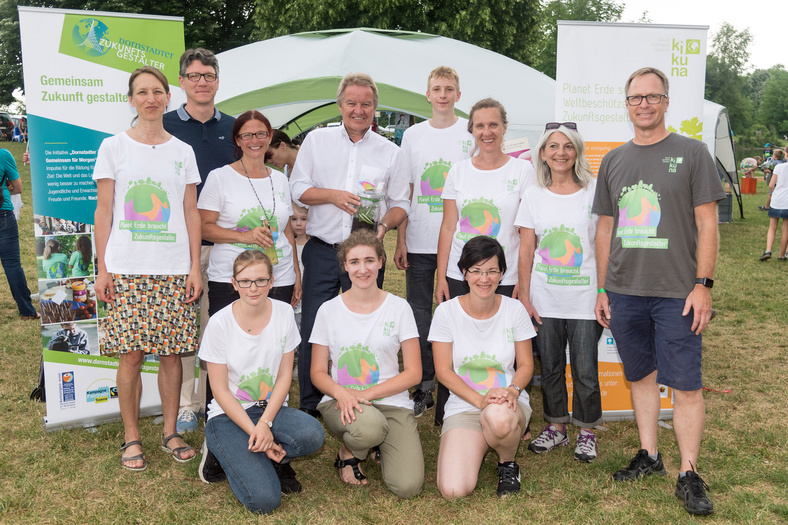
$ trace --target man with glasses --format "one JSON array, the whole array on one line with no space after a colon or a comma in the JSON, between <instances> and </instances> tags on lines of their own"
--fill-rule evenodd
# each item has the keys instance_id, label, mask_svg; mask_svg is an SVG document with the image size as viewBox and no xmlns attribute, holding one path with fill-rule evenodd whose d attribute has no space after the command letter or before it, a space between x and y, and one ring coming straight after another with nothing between
<instances>
[{"instance_id":1,"label":"man with glasses","mask_svg":"<svg viewBox=\"0 0 788 525\"><path fill-rule=\"evenodd\" d=\"M630 76L625 87L627 109L636 134L633 140L607 153L601 164L592 212L599 215L596 250L599 289L595 310L598 322L612 330L630 387L641 447L629 465L612 475L616 481L632 481L651 474L667 475L656 443L660 405L660 384L672 387L674 396L674 426L682 462L675 493L690 514L712 515L714 506L704 491L709 488L695 471L705 419L701 372L702 332L711 318L711 293L718 248L717 204L725 195L711 156L703 142L668 132L664 120L669 104L667 76L656 68L641 68Z\"/></svg>"},{"instance_id":2,"label":"man with glasses","mask_svg":"<svg viewBox=\"0 0 788 525\"><path fill-rule=\"evenodd\" d=\"M163 115L163 124L167 131L193 148L203 184L209 173L215 169L235 161L232 131L235 119L215 108L214 101L219 85L219 72L218 61L213 52L203 48L187 49L180 58L179 84L186 94L187 102L176 109ZM179 433L196 430L198 426L196 412L205 411L206 403L207 373L203 370L202 379L199 383L198 392L194 393L195 371L195 355L182 356L183 376L179 412L176 429ZM200 334L208 321L208 288L207 269L212 243L203 240L200 259L203 285L203 291L200 301ZM223 473L220 469L220 478L211 481L223 480ZM197 185L198 196L203 185ZM201 478L207 482L202 476L203 469L201 464ZM208 391L207 396L212 397Z\"/></svg>"},{"instance_id":3,"label":"man with glasses","mask_svg":"<svg viewBox=\"0 0 788 525\"><path fill-rule=\"evenodd\" d=\"M352 218L362 200L357 195L367 189L385 189L388 211L379 223L377 234L381 239L388 230L399 225L406 216L409 209L409 185L405 175L394 176L394 167L399 147L371 130L379 97L377 87L370 76L362 73L350 73L341 80L337 95L337 102L342 118L342 125L315 130L308 135L299 151L290 180L292 198L310 207L306 233L312 237L303 248L302 261L304 266L301 329L302 341L298 361L298 376L300 391L300 409L314 417L320 417L317 406L323 395L312 383L310 378L311 358L311 344L309 340L318 309L323 303L337 295L340 289L346 290L351 287L347 272L342 272L337 256L337 246L351 234ZM383 271L378 275L378 285L382 287Z\"/></svg>"}]
</instances>

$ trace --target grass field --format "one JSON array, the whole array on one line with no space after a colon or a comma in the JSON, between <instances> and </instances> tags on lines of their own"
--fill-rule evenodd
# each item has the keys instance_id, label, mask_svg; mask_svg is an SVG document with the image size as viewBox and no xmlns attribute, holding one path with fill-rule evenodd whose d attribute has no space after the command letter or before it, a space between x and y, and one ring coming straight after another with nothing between
<instances>
[{"instance_id":1,"label":"grass field","mask_svg":"<svg viewBox=\"0 0 788 525\"><path fill-rule=\"evenodd\" d=\"M37 381L41 351L41 331L37 324L20 320L3 273L0 277L0 434L0 523L351 523L634 523L785 523L788 519L788 440L779 420L779 407L788 397L786 377L788 373L788 263L756 260L764 250L767 217L756 208L765 202L765 186L760 181L757 196L744 196L744 221L735 206L733 223L720 225L721 249L712 300L719 313L704 335L704 383L713 390L705 392L707 411L706 429L698 468L710 487L717 514L708 518L690 518L673 495L679 457L672 430L660 428L660 448L670 475L630 485L613 484L611 473L627 464L639 446L634 422L605 422L606 430L599 432L600 458L589 466L572 461L572 445L538 457L522 446L517 458L522 468L523 487L519 495L500 501L496 496L495 459L489 456L482 467L478 489L470 496L450 503L441 499L435 484L439 432L432 424L432 410L418 422L427 465L423 494L407 502L396 499L381 482L379 468L366 462L369 487L352 489L342 485L332 464L339 442L331 436L317 454L292 462L304 487L303 494L284 497L282 506L270 516L258 517L246 512L233 496L226 482L207 486L197 479L197 461L180 466L158 449L162 428L147 417L141 425L149 467L143 474L122 471L119 461L123 432L120 422L105 424L93 430L75 429L46 433L43 429L44 405L27 400ZM25 189L20 229L23 263L32 290L37 288L29 169L21 166L22 144L10 147L20 166ZM385 288L404 296L404 275L388 264ZM534 431L543 427L540 391L531 388ZM201 430L185 436L197 448L202 441ZM393 254L392 233L386 240ZM290 394L297 401L297 384Z\"/></svg>"}]
</instances>

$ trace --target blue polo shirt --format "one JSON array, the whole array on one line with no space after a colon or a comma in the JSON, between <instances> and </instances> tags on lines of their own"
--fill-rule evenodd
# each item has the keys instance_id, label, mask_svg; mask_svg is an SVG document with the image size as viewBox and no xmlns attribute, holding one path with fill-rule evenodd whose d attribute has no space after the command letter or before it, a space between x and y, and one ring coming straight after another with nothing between
<instances>
[{"instance_id":1,"label":"blue polo shirt","mask_svg":"<svg viewBox=\"0 0 788 525\"><path fill-rule=\"evenodd\" d=\"M192 118L186 110L184 104L175 110L164 114L163 123L165 129L174 136L192 147L194 151L201 179L204 183L209 173L215 169L231 163L237 160L234 155L234 143L232 133L235 118L223 113L216 109L213 117L204 123ZM204 185L200 183L197 187L198 196Z\"/></svg>"}]
</instances>

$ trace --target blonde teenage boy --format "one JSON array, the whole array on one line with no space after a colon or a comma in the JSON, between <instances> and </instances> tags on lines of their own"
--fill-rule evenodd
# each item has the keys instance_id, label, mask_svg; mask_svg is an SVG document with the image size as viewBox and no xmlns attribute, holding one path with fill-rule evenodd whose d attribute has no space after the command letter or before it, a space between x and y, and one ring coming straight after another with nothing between
<instances>
[{"instance_id":1,"label":"blonde teenage boy","mask_svg":"<svg viewBox=\"0 0 788 525\"><path fill-rule=\"evenodd\" d=\"M427 339L431 321L434 282L437 265L437 243L442 217L442 193L447 174L452 165L471 156L473 137L467 130L468 120L455 115L455 104L461 97L458 73L452 68L440 65L429 74L426 97L433 107L432 118L407 129L403 136L397 168L398 176L404 176L410 181L411 203L409 217L399 226L395 262L398 268L406 271L407 300L414 312L420 339L422 367L422 380L413 396L415 417L419 417L434 404L432 395L435 385L431 343Z\"/></svg>"}]
</instances>

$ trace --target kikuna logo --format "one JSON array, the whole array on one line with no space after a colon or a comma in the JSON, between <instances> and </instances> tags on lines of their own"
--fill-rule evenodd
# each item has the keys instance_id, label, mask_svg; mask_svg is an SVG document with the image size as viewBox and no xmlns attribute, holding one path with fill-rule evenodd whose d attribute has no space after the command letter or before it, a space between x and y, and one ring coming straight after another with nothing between
<instances>
[{"instance_id":1,"label":"kikuna logo","mask_svg":"<svg viewBox=\"0 0 788 525\"><path fill-rule=\"evenodd\" d=\"M688 59L686 55L700 55L701 43L699 39L688 39L684 41L673 39L672 42L671 68L670 76L688 77Z\"/></svg>"},{"instance_id":2,"label":"kikuna logo","mask_svg":"<svg viewBox=\"0 0 788 525\"><path fill-rule=\"evenodd\" d=\"M699 39L686 39L686 54L700 54L700 47L701 47Z\"/></svg>"},{"instance_id":3,"label":"kikuna logo","mask_svg":"<svg viewBox=\"0 0 788 525\"><path fill-rule=\"evenodd\" d=\"M636 184L622 189L620 198L618 203L619 211L618 223L616 235L622 239L622 247L631 247L667 249L668 239L656 239L657 229L661 219L661 208L659 203L660 195L653 190L653 186L640 181ZM638 241L641 239L648 239L648 241Z\"/></svg>"},{"instance_id":4,"label":"kikuna logo","mask_svg":"<svg viewBox=\"0 0 788 525\"><path fill-rule=\"evenodd\" d=\"M546 273L548 284L565 285L585 285L590 284L590 276L580 276L580 268L583 262L583 251L581 239L572 228L562 225L546 230L543 234L542 239L537 248L537 252L542 261L535 264L535 271Z\"/></svg>"},{"instance_id":5,"label":"kikuna logo","mask_svg":"<svg viewBox=\"0 0 788 525\"><path fill-rule=\"evenodd\" d=\"M131 182L125 196L124 203L124 217L125 221L121 221L120 228L138 232L144 232L148 233L166 231L171 212L171 207L166 190L162 190L161 183L149 179Z\"/></svg>"},{"instance_id":6,"label":"kikuna logo","mask_svg":"<svg viewBox=\"0 0 788 525\"><path fill-rule=\"evenodd\" d=\"M340 352L341 354L337 363L337 377L338 383L342 386L358 390L364 390L378 383L380 374L379 366L376 359L375 355L369 351L369 347L359 344L341 348Z\"/></svg>"},{"instance_id":7,"label":"kikuna logo","mask_svg":"<svg viewBox=\"0 0 788 525\"><path fill-rule=\"evenodd\" d=\"M259 227L263 226L263 220L268 216L260 206L257 206L249 209L243 209L241 212L241 217L237 222L235 230L241 232L247 232ZM271 215L269 222L269 228L272 234L274 246L276 243L280 233L277 218ZM232 243L232 245L238 247L246 249L265 250L256 244L238 243Z\"/></svg>"},{"instance_id":8,"label":"kikuna logo","mask_svg":"<svg viewBox=\"0 0 788 525\"><path fill-rule=\"evenodd\" d=\"M467 242L469 239L479 235L486 235L492 237L496 237L500 231L501 223L501 217L498 209L491 200L481 198L471 200L462 207L460 215L460 231L457 238Z\"/></svg>"},{"instance_id":9,"label":"kikuna logo","mask_svg":"<svg viewBox=\"0 0 788 525\"><path fill-rule=\"evenodd\" d=\"M466 357L458 370L458 374L467 385L477 392L482 395L486 394L491 388L504 388L507 384L505 374L502 365L495 356L486 354L483 351L479 354Z\"/></svg>"},{"instance_id":10,"label":"kikuna logo","mask_svg":"<svg viewBox=\"0 0 788 525\"><path fill-rule=\"evenodd\" d=\"M75 44L79 47L89 56L96 57L104 55L109 50L111 46L107 44L106 35L108 31L108 27L101 21L93 18L87 18L79 21L74 27L72 31L72 38Z\"/></svg>"},{"instance_id":11,"label":"kikuna logo","mask_svg":"<svg viewBox=\"0 0 788 525\"><path fill-rule=\"evenodd\" d=\"M268 368L264 369L258 367L257 372L242 376L239 382L235 397L240 400L246 402L268 400L275 384L275 379Z\"/></svg>"}]
</instances>

